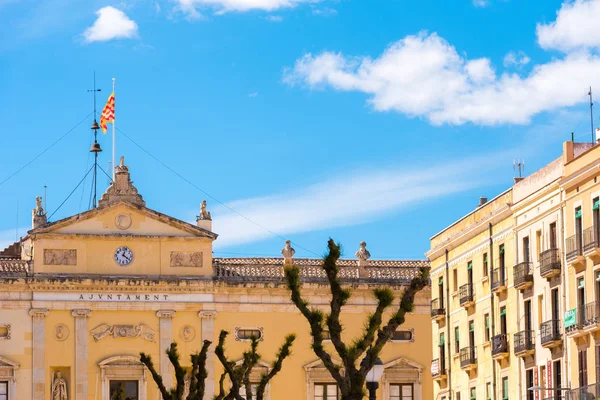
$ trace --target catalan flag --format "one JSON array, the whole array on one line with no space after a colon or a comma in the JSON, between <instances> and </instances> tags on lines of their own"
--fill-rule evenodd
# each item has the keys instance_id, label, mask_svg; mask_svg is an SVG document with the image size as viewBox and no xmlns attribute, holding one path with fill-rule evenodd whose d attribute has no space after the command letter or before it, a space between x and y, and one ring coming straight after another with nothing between
<instances>
[{"instance_id":1,"label":"catalan flag","mask_svg":"<svg viewBox=\"0 0 600 400\"><path fill-rule=\"evenodd\" d=\"M107 128L107 123L114 123L115 113L115 104L114 91L109 97L106 104L103 109L100 119L100 126L104 134L106 134Z\"/></svg>"}]
</instances>

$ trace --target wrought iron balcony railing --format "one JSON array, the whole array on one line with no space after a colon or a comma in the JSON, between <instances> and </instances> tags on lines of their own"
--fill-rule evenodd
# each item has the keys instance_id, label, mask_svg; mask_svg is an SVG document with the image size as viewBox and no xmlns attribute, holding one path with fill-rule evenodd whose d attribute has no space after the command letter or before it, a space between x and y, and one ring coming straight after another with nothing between
<instances>
[{"instance_id":1,"label":"wrought iron balcony railing","mask_svg":"<svg viewBox=\"0 0 600 400\"><path fill-rule=\"evenodd\" d=\"M557 344L561 342L560 321L558 320L549 320L540 324L541 345L545 347L552 347Z\"/></svg>"},{"instance_id":2,"label":"wrought iron balcony railing","mask_svg":"<svg viewBox=\"0 0 600 400\"><path fill-rule=\"evenodd\" d=\"M566 239L566 257L567 261L571 261L577 257L583 255L583 241L582 235L575 234Z\"/></svg>"},{"instance_id":3,"label":"wrought iron balcony railing","mask_svg":"<svg viewBox=\"0 0 600 400\"><path fill-rule=\"evenodd\" d=\"M574 389L567 392L565 398L567 400L595 400L600 398L600 383L590 385Z\"/></svg>"},{"instance_id":4,"label":"wrought iron balcony railing","mask_svg":"<svg viewBox=\"0 0 600 400\"><path fill-rule=\"evenodd\" d=\"M460 349L460 364L462 369L468 369L478 364L477 363L476 348L473 346Z\"/></svg>"},{"instance_id":5,"label":"wrought iron balcony railing","mask_svg":"<svg viewBox=\"0 0 600 400\"><path fill-rule=\"evenodd\" d=\"M600 248L600 241L597 234L598 227L594 226L590 226L592 227L586 228L583 232L583 249L584 253L592 250L596 248Z\"/></svg>"},{"instance_id":6,"label":"wrought iron balcony railing","mask_svg":"<svg viewBox=\"0 0 600 400\"><path fill-rule=\"evenodd\" d=\"M435 319L437 319L444 316L445 314L445 310L439 299L435 299L431 301L431 317Z\"/></svg>"},{"instance_id":7,"label":"wrought iron balcony railing","mask_svg":"<svg viewBox=\"0 0 600 400\"><path fill-rule=\"evenodd\" d=\"M459 287L459 301L461 306L463 306L468 305L474 301L474 294L473 285L471 284L466 284Z\"/></svg>"},{"instance_id":8,"label":"wrought iron balcony railing","mask_svg":"<svg viewBox=\"0 0 600 400\"><path fill-rule=\"evenodd\" d=\"M526 330L514 334L514 351L515 355L520 356L529 354L535 350L535 332L530 330Z\"/></svg>"},{"instance_id":9,"label":"wrought iron balcony railing","mask_svg":"<svg viewBox=\"0 0 600 400\"><path fill-rule=\"evenodd\" d=\"M503 268L496 268L492 271L491 284L491 290L495 292L495 291L502 290L506 288L505 275L505 269Z\"/></svg>"},{"instance_id":10,"label":"wrought iron balcony railing","mask_svg":"<svg viewBox=\"0 0 600 400\"><path fill-rule=\"evenodd\" d=\"M434 379L439 378L446 375L445 359L433 359L431 365L431 370L432 376Z\"/></svg>"},{"instance_id":11,"label":"wrought iron balcony railing","mask_svg":"<svg viewBox=\"0 0 600 400\"><path fill-rule=\"evenodd\" d=\"M507 355L509 353L509 349L508 342L506 334L499 334L492 337L492 357L495 357Z\"/></svg>"},{"instance_id":12,"label":"wrought iron balcony railing","mask_svg":"<svg viewBox=\"0 0 600 400\"><path fill-rule=\"evenodd\" d=\"M513 271L514 287L517 289L521 289L525 288L533 283L533 276L532 263L527 261L526 262L522 262L513 267Z\"/></svg>"},{"instance_id":13,"label":"wrought iron balcony railing","mask_svg":"<svg viewBox=\"0 0 600 400\"><path fill-rule=\"evenodd\" d=\"M578 317L578 323L582 329L597 325L600 321L600 302L592 302L587 304L579 309Z\"/></svg>"},{"instance_id":14,"label":"wrought iron balcony railing","mask_svg":"<svg viewBox=\"0 0 600 400\"><path fill-rule=\"evenodd\" d=\"M560 252L558 248L553 248L545 251L540 254L540 275L545 278L550 278L559 274L561 270Z\"/></svg>"}]
</instances>

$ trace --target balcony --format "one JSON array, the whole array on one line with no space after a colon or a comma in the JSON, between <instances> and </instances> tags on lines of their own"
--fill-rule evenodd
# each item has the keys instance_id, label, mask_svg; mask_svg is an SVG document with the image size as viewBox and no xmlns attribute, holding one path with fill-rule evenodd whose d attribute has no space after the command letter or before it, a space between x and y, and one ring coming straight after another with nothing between
<instances>
[{"instance_id":1,"label":"balcony","mask_svg":"<svg viewBox=\"0 0 600 400\"><path fill-rule=\"evenodd\" d=\"M476 347L467 347L460 350L460 364L462 370L469 371L477 367Z\"/></svg>"},{"instance_id":2,"label":"balcony","mask_svg":"<svg viewBox=\"0 0 600 400\"><path fill-rule=\"evenodd\" d=\"M579 308L570 310L565 313L564 323L565 331L567 337L572 338L577 338L588 334L582 330L582 317L585 310L582 311L581 307Z\"/></svg>"},{"instance_id":3,"label":"balcony","mask_svg":"<svg viewBox=\"0 0 600 400\"><path fill-rule=\"evenodd\" d=\"M497 268L492 271L491 282L491 291L498 294L506 290L505 269L503 268Z\"/></svg>"},{"instance_id":4,"label":"balcony","mask_svg":"<svg viewBox=\"0 0 600 400\"><path fill-rule=\"evenodd\" d=\"M583 255L583 244L582 235L577 235L577 234L570 237L566 239L566 260L568 265L574 268L576 272L581 272L585 267L585 258Z\"/></svg>"},{"instance_id":5,"label":"balcony","mask_svg":"<svg viewBox=\"0 0 600 400\"><path fill-rule=\"evenodd\" d=\"M492 337L492 358L495 360L501 360L509 356L509 348L508 344L507 335L503 334L500 334Z\"/></svg>"},{"instance_id":6,"label":"balcony","mask_svg":"<svg viewBox=\"0 0 600 400\"><path fill-rule=\"evenodd\" d=\"M445 309L438 299L435 299L431 301L431 318L436 321L443 320L445 317Z\"/></svg>"},{"instance_id":7,"label":"balcony","mask_svg":"<svg viewBox=\"0 0 600 400\"><path fill-rule=\"evenodd\" d=\"M514 285L515 289L521 290L525 290L533 285L533 273L532 266L531 262L522 262L513 267L513 271Z\"/></svg>"},{"instance_id":8,"label":"balcony","mask_svg":"<svg viewBox=\"0 0 600 400\"><path fill-rule=\"evenodd\" d=\"M526 331L522 331L514 334L514 352L516 356L521 357L525 357L534 354L535 350L535 332L530 330Z\"/></svg>"},{"instance_id":9,"label":"balcony","mask_svg":"<svg viewBox=\"0 0 600 400\"><path fill-rule=\"evenodd\" d=\"M591 332L595 331L600 330L600 303L592 302L585 305L585 307L581 308L581 316L580 327L586 332Z\"/></svg>"},{"instance_id":10,"label":"balcony","mask_svg":"<svg viewBox=\"0 0 600 400\"><path fill-rule=\"evenodd\" d=\"M432 360L431 367L431 371L432 377L434 381L438 381L446 379L446 372L445 363L443 359L434 359L436 360Z\"/></svg>"},{"instance_id":11,"label":"balcony","mask_svg":"<svg viewBox=\"0 0 600 400\"><path fill-rule=\"evenodd\" d=\"M561 270L560 251L556 248L552 248L540 253L540 273L541 277L548 279L552 278L560 274Z\"/></svg>"},{"instance_id":12,"label":"balcony","mask_svg":"<svg viewBox=\"0 0 600 400\"><path fill-rule=\"evenodd\" d=\"M594 400L600 398L600 383L595 384L582 387L571 390L566 393L565 400Z\"/></svg>"},{"instance_id":13,"label":"balcony","mask_svg":"<svg viewBox=\"0 0 600 400\"><path fill-rule=\"evenodd\" d=\"M541 343L542 347L549 348L557 347L562 344L560 329L560 320L550 320L540 324L540 329Z\"/></svg>"},{"instance_id":14,"label":"balcony","mask_svg":"<svg viewBox=\"0 0 600 400\"><path fill-rule=\"evenodd\" d=\"M598 227L594 226L588 228L583 231L583 254L589 257L596 263L600 262L600 239L598 236Z\"/></svg>"},{"instance_id":15,"label":"balcony","mask_svg":"<svg viewBox=\"0 0 600 400\"><path fill-rule=\"evenodd\" d=\"M474 294L473 285L471 284L466 284L459 287L459 298L460 306L467 308L474 304Z\"/></svg>"}]
</instances>

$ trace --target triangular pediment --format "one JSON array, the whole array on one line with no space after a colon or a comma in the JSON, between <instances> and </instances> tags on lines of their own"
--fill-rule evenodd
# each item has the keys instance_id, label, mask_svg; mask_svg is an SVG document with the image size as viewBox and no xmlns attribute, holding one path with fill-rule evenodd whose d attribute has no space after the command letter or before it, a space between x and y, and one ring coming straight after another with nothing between
<instances>
[{"instance_id":1,"label":"triangular pediment","mask_svg":"<svg viewBox=\"0 0 600 400\"><path fill-rule=\"evenodd\" d=\"M0 356L0 368L10 368L15 369L19 368L19 364L8 359L6 357Z\"/></svg>"},{"instance_id":2,"label":"triangular pediment","mask_svg":"<svg viewBox=\"0 0 600 400\"><path fill-rule=\"evenodd\" d=\"M105 236L134 236L208 238L214 240L218 236L209 231L137 204L122 200L116 203L84 212L40 227L29 231L29 235L58 234L90 235Z\"/></svg>"},{"instance_id":3,"label":"triangular pediment","mask_svg":"<svg viewBox=\"0 0 600 400\"><path fill-rule=\"evenodd\" d=\"M304 365L303 367L305 370L316 369L325 369L325 367L321 359L317 359ZM341 360L337 358L333 357L332 356L332 360L335 365L337 365L342 366L343 364Z\"/></svg>"}]
</instances>

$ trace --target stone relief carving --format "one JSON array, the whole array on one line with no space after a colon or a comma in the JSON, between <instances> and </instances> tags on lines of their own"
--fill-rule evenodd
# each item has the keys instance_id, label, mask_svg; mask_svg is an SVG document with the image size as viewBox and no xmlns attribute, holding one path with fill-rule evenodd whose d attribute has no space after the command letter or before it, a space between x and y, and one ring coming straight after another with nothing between
<instances>
[{"instance_id":1,"label":"stone relief carving","mask_svg":"<svg viewBox=\"0 0 600 400\"><path fill-rule=\"evenodd\" d=\"M0 340L10 340L11 338L11 325L9 324L0 324Z\"/></svg>"},{"instance_id":2,"label":"stone relief carving","mask_svg":"<svg viewBox=\"0 0 600 400\"><path fill-rule=\"evenodd\" d=\"M122 337L135 338L140 337L145 340L155 342L156 338L156 332L145 324L133 325L115 325L101 324L90 331L90 333L96 342L101 340L111 334L114 338Z\"/></svg>"},{"instance_id":3,"label":"stone relief carving","mask_svg":"<svg viewBox=\"0 0 600 400\"><path fill-rule=\"evenodd\" d=\"M58 324L55 328L55 336L56 340L61 341L63 341L67 339L69 335L69 329L66 325L62 324Z\"/></svg>"},{"instance_id":4,"label":"stone relief carving","mask_svg":"<svg viewBox=\"0 0 600 400\"><path fill-rule=\"evenodd\" d=\"M284 265L290 265L294 264L292 259L295 253L295 248L294 250L291 246L291 241L286 239L285 246L281 251L282 256L283 254L284 260Z\"/></svg>"},{"instance_id":5,"label":"stone relief carving","mask_svg":"<svg viewBox=\"0 0 600 400\"><path fill-rule=\"evenodd\" d=\"M55 371L52 375L52 400L68 400L67 384L60 371Z\"/></svg>"},{"instance_id":6,"label":"stone relief carving","mask_svg":"<svg viewBox=\"0 0 600 400\"><path fill-rule=\"evenodd\" d=\"M192 267L201 268L203 263L203 252L171 252L170 257L170 267Z\"/></svg>"},{"instance_id":7,"label":"stone relief carving","mask_svg":"<svg viewBox=\"0 0 600 400\"><path fill-rule=\"evenodd\" d=\"M196 218L199 220L212 220L210 212L207 211L207 204L206 200L203 200L201 204L201 206L200 215Z\"/></svg>"},{"instance_id":8,"label":"stone relief carving","mask_svg":"<svg viewBox=\"0 0 600 400\"><path fill-rule=\"evenodd\" d=\"M115 224L118 228L122 230L126 230L130 227L132 223L132 219L130 215L124 214L119 214L115 219Z\"/></svg>"},{"instance_id":9,"label":"stone relief carving","mask_svg":"<svg viewBox=\"0 0 600 400\"><path fill-rule=\"evenodd\" d=\"M44 249L44 265L77 265L77 250L71 249Z\"/></svg>"},{"instance_id":10,"label":"stone relief carving","mask_svg":"<svg viewBox=\"0 0 600 400\"><path fill-rule=\"evenodd\" d=\"M122 157L119 165L115 169L115 179L111 182L109 187L98 202L98 207L102 208L110 204L116 203L121 200L125 200L134 204L142 206L145 206L145 202L134 186L130 178L130 174L127 166L124 165L124 158Z\"/></svg>"},{"instance_id":11,"label":"stone relief carving","mask_svg":"<svg viewBox=\"0 0 600 400\"><path fill-rule=\"evenodd\" d=\"M193 327L189 325L186 325L182 327L180 332L180 336L183 341L188 342L192 341L195 337L195 331Z\"/></svg>"}]
</instances>

